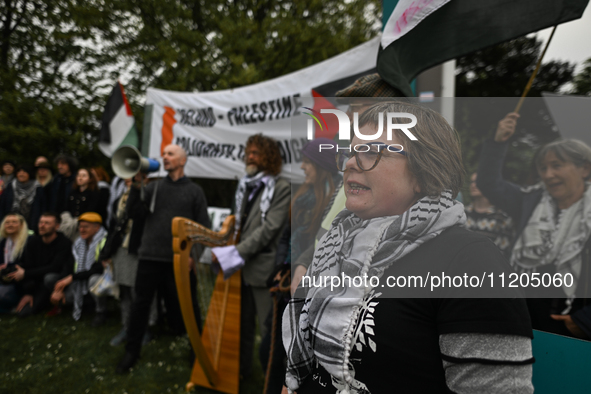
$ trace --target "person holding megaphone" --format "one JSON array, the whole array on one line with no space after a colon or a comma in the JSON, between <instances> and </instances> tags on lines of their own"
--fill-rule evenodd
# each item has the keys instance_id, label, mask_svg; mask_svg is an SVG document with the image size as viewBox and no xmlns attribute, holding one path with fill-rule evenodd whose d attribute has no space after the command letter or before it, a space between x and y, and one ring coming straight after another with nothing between
<instances>
[{"instance_id":1,"label":"person holding megaphone","mask_svg":"<svg viewBox=\"0 0 591 394\"><path fill-rule=\"evenodd\" d=\"M163 149L162 158L164 170L169 174L164 178L150 183L144 187L145 172L151 169L141 164L146 161L137 153L135 157L131 155L121 158L116 151L113 157L113 169L122 178L135 176L127 203L127 212L131 220L146 220L138 252L139 260L135 286L136 295L132 306L125 354L116 367L116 373L126 373L135 365L140 355L143 337L147 328L151 304L156 290L163 295L167 311L169 326L175 334L182 334L185 330L176 289L173 265L172 237L171 224L173 218L177 216L185 217L205 226L210 227L206 198L201 187L192 182L185 176L184 167L187 161L187 155L183 148L177 145L168 145ZM137 172L131 174L124 171ZM198 311L195 316L201 316Z\"/></svg>"}]
</instances>

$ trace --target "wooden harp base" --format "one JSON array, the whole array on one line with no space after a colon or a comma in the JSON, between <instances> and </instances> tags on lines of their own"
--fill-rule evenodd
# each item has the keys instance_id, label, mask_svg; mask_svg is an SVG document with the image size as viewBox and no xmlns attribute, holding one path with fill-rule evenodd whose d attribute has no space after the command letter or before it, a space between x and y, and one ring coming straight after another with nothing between
<instances>
[{"instance_id":1,"label":"wooden harp base","mask_svg":"<svg viewBox=\"0 0 591 394\"><path fill-rule=\"evenodd\" d=\"M186 386L187 390L193 389L195 385L230 394L239 394L240 340L241 271L236 272L227 280L223 280L223 273L218 273L202 334L197 326L194 312L189 273L190 269L189 258L192 243L186 228L188 223L195 228L197 224L187 219L178 217L173 219L172 227L173 232L174 272L180 306L187 332L196 357L193 367L190 381Z\"/></svg>"},{"instance_id":2,"label":"wooden harp base","mask_svg":"<svg viewBox=\"0 0 591 394\"><path fill-rule=\"evenodd\" d=\"M208 354L213 354L215 350L208 352L212 344L208 338L212 335L210 329L221 328L221 346L219 350L218 365L216 369L218 377L217 384L213 385L209 381L199 360L196 358L193 368L190 381L187 385L187 389L191 389L195 385L230 394L238 394L239 390L240 346L240 301L241 285L240 272L236 272L228 281L224 281L221 272L217 277L214 291L212 298L227 293L227 298L224 318L216 315L214 311L208 311L207 319L218 320L220 325L212 324L205 325L201 340Z\"/></svg>"}]
</instances>

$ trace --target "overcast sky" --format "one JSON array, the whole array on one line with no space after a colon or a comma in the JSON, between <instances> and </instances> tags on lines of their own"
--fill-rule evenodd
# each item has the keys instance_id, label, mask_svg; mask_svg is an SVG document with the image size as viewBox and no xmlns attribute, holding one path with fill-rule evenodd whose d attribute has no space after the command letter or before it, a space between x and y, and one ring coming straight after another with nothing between
<instances>
[{"instance_id":1,"label":"overcast sky","mask_svg":"<svg viewBox=\"0 0 591 394\"><path fill-rule=\"evenodd\" d=\"M586 8L582 18L574 21L559 25L545 56L543 61L556 60L569 61L577 64L576 73L582 70L582 62L591 57L591 3ZM543 46L548 39L552 29L548 28L537 33L538 38L543 39Z\"/></svg>"}]
</instances>

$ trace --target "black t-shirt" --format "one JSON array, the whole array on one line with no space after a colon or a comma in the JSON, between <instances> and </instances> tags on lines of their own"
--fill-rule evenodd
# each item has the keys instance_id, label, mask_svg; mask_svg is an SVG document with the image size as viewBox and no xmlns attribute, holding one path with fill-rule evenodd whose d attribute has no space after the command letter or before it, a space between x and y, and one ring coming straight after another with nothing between
<instances>
[{"instance_id":1,"label":"black t-shirt","mask_svg":"<svg viewBox=\"0 0 591 394\"><path fill-rule=\"evenodd\" d=\"M386 298L396 293L388 293L379 286L366 296L355 329L353 350L350 355L349 371L354 378L351 393L448 393L439 345L439 335L453 333L484 333L517 335L531 337L532 333L526 303L515 289L509 290L516 298L489 298L485 299L461 298L467 289L444 289L434 292L432 298ZM428 272L434 275L433 266L434 260L447 275L458 275L464 272L476 273L493 272L495 276L509 267L498 248L487 238L460 228L453 227L409 254L391 266L382 277L406 275ZM340 385L319 364L298 390L298 394L309 393L336 393ZM400 289L398 296L403 295L405 289Z\"/></svg>"}]
</instances>

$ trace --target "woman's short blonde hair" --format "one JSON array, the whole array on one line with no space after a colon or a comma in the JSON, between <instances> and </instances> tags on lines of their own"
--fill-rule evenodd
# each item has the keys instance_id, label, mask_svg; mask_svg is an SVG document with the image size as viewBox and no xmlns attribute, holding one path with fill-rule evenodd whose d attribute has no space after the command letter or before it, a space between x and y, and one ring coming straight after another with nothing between
<instances>
[{"instance_id":1,"label":"woman's short blonde hair","mask_svg":"<svg viewBox=\"0 0 591 394\"><path fill-rule=\"evenodd\" d=\"M436 196L446 189L451 190L455 198L463 184L465 176L458 134L439 113L423 106L412 103L400 101L391 101L374 104L361 115L359 121L359 128L368 125L378 127L379 117L383 116L384 134L387 123L387 113L410 113L417 118L416 126L408 129L418 140L412 140L402 131L395 128L394 133L402 142L404 149L408 154L408 162L410 171L417 181L423 196ZM409 118L400 118L396 123L409 123Z\"/></svg>"}]
</instances>

